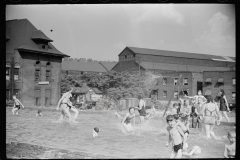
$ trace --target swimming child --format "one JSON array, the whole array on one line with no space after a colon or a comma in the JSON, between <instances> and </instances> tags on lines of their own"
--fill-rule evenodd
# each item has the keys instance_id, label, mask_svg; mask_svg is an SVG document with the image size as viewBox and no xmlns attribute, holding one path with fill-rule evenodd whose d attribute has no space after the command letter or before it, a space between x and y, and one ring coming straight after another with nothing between
<instances>
[{"instance_id":1,"label":"swimming child","mask_svg":"<svg viewBox=\"0 0 240 160\"><path fill-rule=\"evenodd\" d=\"M15 94L14 96L13 94L13 100L14 102L12 110L13 115L14 115L16 111L16 115L18 115L18 111L20 110L20 104L24 109L24 105L20 102L21 101L17 99Z\"/></svg>"},{"instance_id":2,"label":"swimming child","mask_svg":"<svg viewBox=\"0 0 240 160\"><path fill-rule=\"evenodd\" d=\"M168 147L171 142L173 146L172 151L170 155L170 158L181 158L182 156L182 151L184 144L186 141L184 134L180 127L177 124L175 120L173 115L168 115L166 118L167 122L169 126L168 125L167 130L169 133L169 139L167 143L166 142L166 147ZM182 138L183 136L183 140Z\"/></svg>"},{"instance_id":3,"label":"swimming child","mask_svg":"<svg viewBox=\"0 0 240 160\"><path fill-rule=\"evenodd\" d=\"M100 130L98 127L94 127L96 128L93 128L93 137L97 137Z\"/></svg>"},{"instance_id":4,"label":"swimming child","mask_svg":"<svg viewBox=\"0 0 240 160\"><path fill-rule=\"evenodd\" d=\"M187 140L189 133L189 131L183 122L180 121L180 118L178 114L175 114L173 115L176 122L176 124L178 127L179 125L182 130L184 134L186 142L185 140L185 148L182 149L187 149L188 147Z\"/></svg>"},{"instance_id":5,"label":"swimming child","mask_svg":"<svg viewBox=\"0 0 240 160\"><path fill-rule=\"evenodd\" d=\"M228 138L230 142L230 143L229 145L225 145L224 156L226 158L235 158L236 142L236 133L235 131L231 131L229 132L228 133Z\"/></svg>"},{"instance_id":6,"label":"swimming child","mask_svg":"<svg viewBox=\"0 0 240 160\"><path fill-rule=\"evenodd\" d=\"M39 109L36 115L37 116L42 116L42 111L40 110Z\"/></svg>"},{"instance_id":7,"label":"swimming child","mask_svg":"<svg viewBox=\"0 0 240 160\"><path fill-rule=\"evenodd\" d=\"M129 111L125 116L122 121L123 126L126 128L127 132L132 133L133 130L130 122L131 119L134 118L134 126L135 124L135 117L134 110L135 112L134 107L130 107L129 110Z\"/></svg>"},{"instance_id":8,"label":"swimming child","mask_svg":"<svg viewBox=\"0 0 240 160\"><path fill-rule=\"evenodd\" d=\"M193 158L200 158L198 157L201 153L201 148L198 146L193 146L191 150L188 152L183 152L182 154L183 156L187 156Z\"/></svg>"}]
</instances>

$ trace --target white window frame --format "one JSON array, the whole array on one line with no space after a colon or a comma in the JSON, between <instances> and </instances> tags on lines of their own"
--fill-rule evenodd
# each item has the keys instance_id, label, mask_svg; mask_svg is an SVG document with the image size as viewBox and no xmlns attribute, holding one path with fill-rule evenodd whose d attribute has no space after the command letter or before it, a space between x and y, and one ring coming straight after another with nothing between
<instances>
[{"instance_id":1,"label":"white window frame","mask_svg":"<svg viewBox=\"0 0 240 160\"><path fill-rule=\"evenodd\" d=\"M178 79L179 78L174 78L174 85L177 85Z\"/></svg>"},{"instance_id":2,"label":"white window frame","mask_svg":"<svg viewBox=\"0 0 240 160\"><path fill-rule=\"evenodd\" d=\"M163 78L163 85L167 85L167 78ZM166 80L166 81L165 82L165 80Z\"/></svg>"},{"instance_id":3,"label":"white window frame","mask_svg":"<svg viewBox=\"0 0 240 160\"><path fill-rule=\"evenodd\" d=\"M188 85L188 78L184 78L183 81L183 85Z\"/></svg>"},{"instance_id":4,"label":"white window frame","mask_svg":"<svg viewBox=\"0 0 240 160\"><path fill-rule=\"evenodd\" d=\"M232 92L232 100L235 100L236 98L236 92Z\"/></svg>"},{"instance_id":5,"label":"white window frame","mask_svg":"<svg viewBox=\"0 0 240 160\"><path fill-rule=\"evenodd\" d=\"M236 85L236 78L232 78L232 84L235 85Z\"/></svg>"},{"instance_id":6,"label":"white window frame","mask_svg":"<svg viewBox=\"0 0 240 160\"><path fill-rule=\"evenodd\" d=\"M163 98L167 98L167 92L168 91L163 91ZM166 94L166 95L164 94L165 92Z\"/></svg>"},{"instance_id":7,"label":"white window frame","mask_svg":"<svg viewBox=\"0 0 240 160\"><path fill-rule=\"evenodd\" d=\"M178 91L175 91L174 94L174 98L177 99L178 97Z\"/></svg>"}]
</instances>

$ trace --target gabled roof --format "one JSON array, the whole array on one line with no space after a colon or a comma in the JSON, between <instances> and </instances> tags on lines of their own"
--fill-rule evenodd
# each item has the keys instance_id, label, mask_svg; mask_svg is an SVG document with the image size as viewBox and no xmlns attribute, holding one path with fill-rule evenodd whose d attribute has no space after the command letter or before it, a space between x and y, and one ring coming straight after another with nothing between
<instances>
[{"instance_id":1,"label":"gabled roof","mask_svg":"<svg viewBox=\"0 0 240 160\"><path fill-rule=\"evenodd\" d=\"M117 63L118 62L99 62L106 70L110 71Z\"/></svg>"},{"instance_id":2,"label":"gabled roof","mask_svg":"<svg viewBox=\"0 0 240 160\"><path fill-rule=\"evenodd\" d=\"M36 31L32 31L32 35L31 39L37 39L44 40L49 42L53 42L53 40L52 40L45 35L41 30L34 30Z\"/></svg>"},{"instance_id":3,"label":"gabled roof","mask_svg":"<svg viewBox=\"0 0 240 160\"><path fill-rule=\"evenodd\" d=\"M219 61L217 60L224 61L229 61L231 62L231 57L227 57L230 59L226 59L227 56L223 56L211 55L196 53L191 53L175 51L168 51L164 50L150 49L142 48L130 47L126 47L123 51L126 49L128 49L134 53L139 54L153 55L160 56L177 57L185 58L200 59L214 60ZM122 52L118 55L119 56ZM235 61L233 58L232 60Z\"/></svg>"},{"instance_id":4,"label":"gabled roof","mask_svg":"<svg viewBox=\"0 0 240 160\"><path fill-rule=\"evenodd\" d=\"M65 71L76 71L93 72L107 72L107 71L102 65L97 62L84 62L68 61L62 61L62 70Z\"/></svg>"},{"instance_id":5,"label":"gabled roof","mask_svg":"<svg viewBox=\"0 0 240 160\"><path fill-rule=\"evenodd\" d=\"M52 41L51 39L50 39L43 33L34 26L26 19L20 19L18 20L12 20L6 21L6 28L9 28L9 35L10 39L6 42L6 52L9 53L14 53L14 49L25 50L31 52L35 52L41 54L46 54L63 57L69 57L68 55L64 54L56 49L50 42L48 42L48 45L51 47L47 50L43 50L38 48L37 44L33 41L32 36L35 38L44 39L48 41Z\"/></svg>"}]
</instances>

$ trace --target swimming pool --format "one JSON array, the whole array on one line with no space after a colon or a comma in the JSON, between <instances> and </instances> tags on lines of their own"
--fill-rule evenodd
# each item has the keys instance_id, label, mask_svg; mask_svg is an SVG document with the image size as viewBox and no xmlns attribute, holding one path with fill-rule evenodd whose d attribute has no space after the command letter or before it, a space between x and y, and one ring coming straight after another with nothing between
<instances>
[{"instance_id":1,"label":"swimming pool","mask_svg":"<svg viewBox=\"0 0 240 160\"><path fill-rule=\"evenodd\" d=\"M36 117L37 109L21 109L18 116L12 115L11 108L6 108L6 142L20 142L39 145L56 148L83 152L95 155L102 155L114 158L168 158L171 151L171 147L164 147L168 139L168 135L166 129L167 125L159 113L145 124L139 127L139 116L136 117L136 126L132 128L136 129L136 133L129 135L124 132L121 126L120 122L122 119L113 114L113 111L93 111L89 110L85 111L80 111L77 121L77 124L70 124L67 122L58 123L58 119L61 113L54 110L43 110L43 117ZM202 150L201 158L223 158L224 144L229 142L228 141L226 136L228 131L235 129L229 126L217 126L214 130L216 135L220 137L220 140L216 140L212 139L208 140L204 139L205 133L200 130L190 128L190 134L188 140L188 144L189 148L195 145L201 146ZM99 137L92 138L92 130L95 126L100 128ZM123 111L120 116L124 116L127 111Z\"/></svg>"}]
</instances>

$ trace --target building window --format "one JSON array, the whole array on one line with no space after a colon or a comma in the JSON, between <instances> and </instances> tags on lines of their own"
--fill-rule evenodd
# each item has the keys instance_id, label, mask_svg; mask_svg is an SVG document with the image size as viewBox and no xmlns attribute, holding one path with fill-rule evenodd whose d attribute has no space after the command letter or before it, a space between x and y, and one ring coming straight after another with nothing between
<instances>
[{"instance_id":1,"label":"building window","mask_svg":"<svg viewBox=\"0 0 240 160\"><path fill-rule=\"evenodd\" d=\"M206 80L204 84L207 85L211 85L212 84L211 79L212 78L206 78Z\"/></svg>"},{"instance_id":2,"label":"building window","mask_svg":"<svg viewBox=\"0 0 240 160\"><path fill-rule=\"evenodd\" d=\"M40 81L40 69L36 69L35 72L35 81Z\"/></svg>"},{"instance_id":3,"label":"building window","mask_svg":"<svg viewBox=\"0 0 240 160\"><path fill-rule=\"evenodd\" d=\"M232 92L232 100L235 100L236 93L234 92Z\"/></svg>"},{"instance_id":4,"label":"building window","mask_svg":"<svg viewBox=\"0 0 240 160\"><path fill-rule=\"evenodd\" d=\"M8 102L11 98L10 97L10 90L8 88L6 91L6 99Z\"/></svg>"},{"instance_id":5,"label":"building window","mask_svg":"<svg viewBox=\"0 0 240 160\"><path fill-rule=\"evenodd\" d=\"M232 84L235 85L236 85L236 79L234 78L232 78Z\"/></svg>"},{"instance_id":6,"label":"building window","mask_svg":"<svg viewBox=\"0 0 240 160\"><path fill-rule=\"evenodd\" d=\"M174 98L177 99L178 97L178 91L175 91L174 94Z\"/></svg>"},{"instance_id":7,"label":"building window","mask_svg":"<svg viewBox=\"0 0 240 160\"><path fill-rule=\"evenodd\" d=\"M19 68L14 68L14 80L19 80Z\"/></svg>"},{"instance_id":8,"label":"building window","mask_svg":"<svg viewBox=\"0 0 240 160\"><path fill-rule=\"evenodd\" d=\"M35 104L36 106L40 106L40 96L41 98L40 93L40 89L35 89L34 95L35 99Z\"/></svg>"},{"instance_id":9,"label":"building window","mask_svg":"<svg viewBox=\"0 0 240 160\"><path fill-rule=\"evenodd\" d=\"M36 61L36 65L40 65L40 61Z\"/></svg>"},{"instance_id":10,"label":"building window","mask_svg":"<svg viewBox=\"0 0 240 160\"><path fill-rule=\"evenodd\" d=\"M167 91L163 91L163 98L166 98L167 96Z\"/></svg>"},{"instance_id":11,"label":"building window","mask_svg":"<svg viewBox=\"0 0 240 160\"><path fill-rule=\"evenodd\" d=\"M10 67L6 67L6 80L10 80Z\"/></svg>"},{"instance_id":12,"label":"building window","mask_svg":"<svg viewBox=\"0 0 240 160\"><path fill-rule=\"evenodd\" d=\"M184 78L183 83L183 85L188 85L188 78Z\"/></svg>"},{"instance_id":13,"label":"building window","mask_svg":"<svg viewBox=\"0 0 240 160\"><path fill-rule=\"evenodd\" d=\"M174 78L174 85L177 85L178 81L178 78Z\"/></svg>"},{"instance_id":14,"label":"building window","mask_svg":"<svg viewBox=\"0 0 240 160\"><path fill-rule=\"evenodd\" d=\"M83 74L83 71L81 71L81 74Z\"/></svg>"},{"instance_id":15,"label":"building window","mask_svg":"<svg viewBox=\"0 0 240 160\"><path fill-rule=\"evenodd\" d=\"M167 78L163 78L163 85L167 85Z\"/></svg>"},{"instance_id":16,"label":"building window","mask_svg":"<svg viewBox=\"0 0 240 160\"><path fill-rule=\"evenodd\" d=\"M51 96L51 90L50 89L46 89L45 92L45 106L50 106Z\"/></svg>"},{"instance_id":17,"label":"building window","mask_svg":"<svg viewBox=\"0 0 240 160\"><path fill-rule=\"evenodd\" d=\"M49 62L47 62L46 65L49 66L52 64Z\"/></svg>"},{"instance_id":18,"label":"building window","mask_svg":"<svg viewBox=\"0 0 240 160\"><path fill-rule=\"evenodd\" d=\"M127 55L125 55L125 58L127 58Z\"/></svg>"},{"instance_id":19,"label":"building window","mask_svg":"<svg viewBox=\"0 0 240 160\"><path fill-rule=\"evenodd\" d=\"M51 71L50 70L46 70L46 81L50 81L51 75Z\"/></svg>"},{"instance_id":20,"label":"building window","mask_svg":"<svg viewBox=\"0 0 240 160\"><path fill-rule=\"evenodd\" d=\"M13 95L15 95L17 99L20 99L20 90L18 89L14 89L13 93L14 91Z\"/></svg>"}]
</instances>

